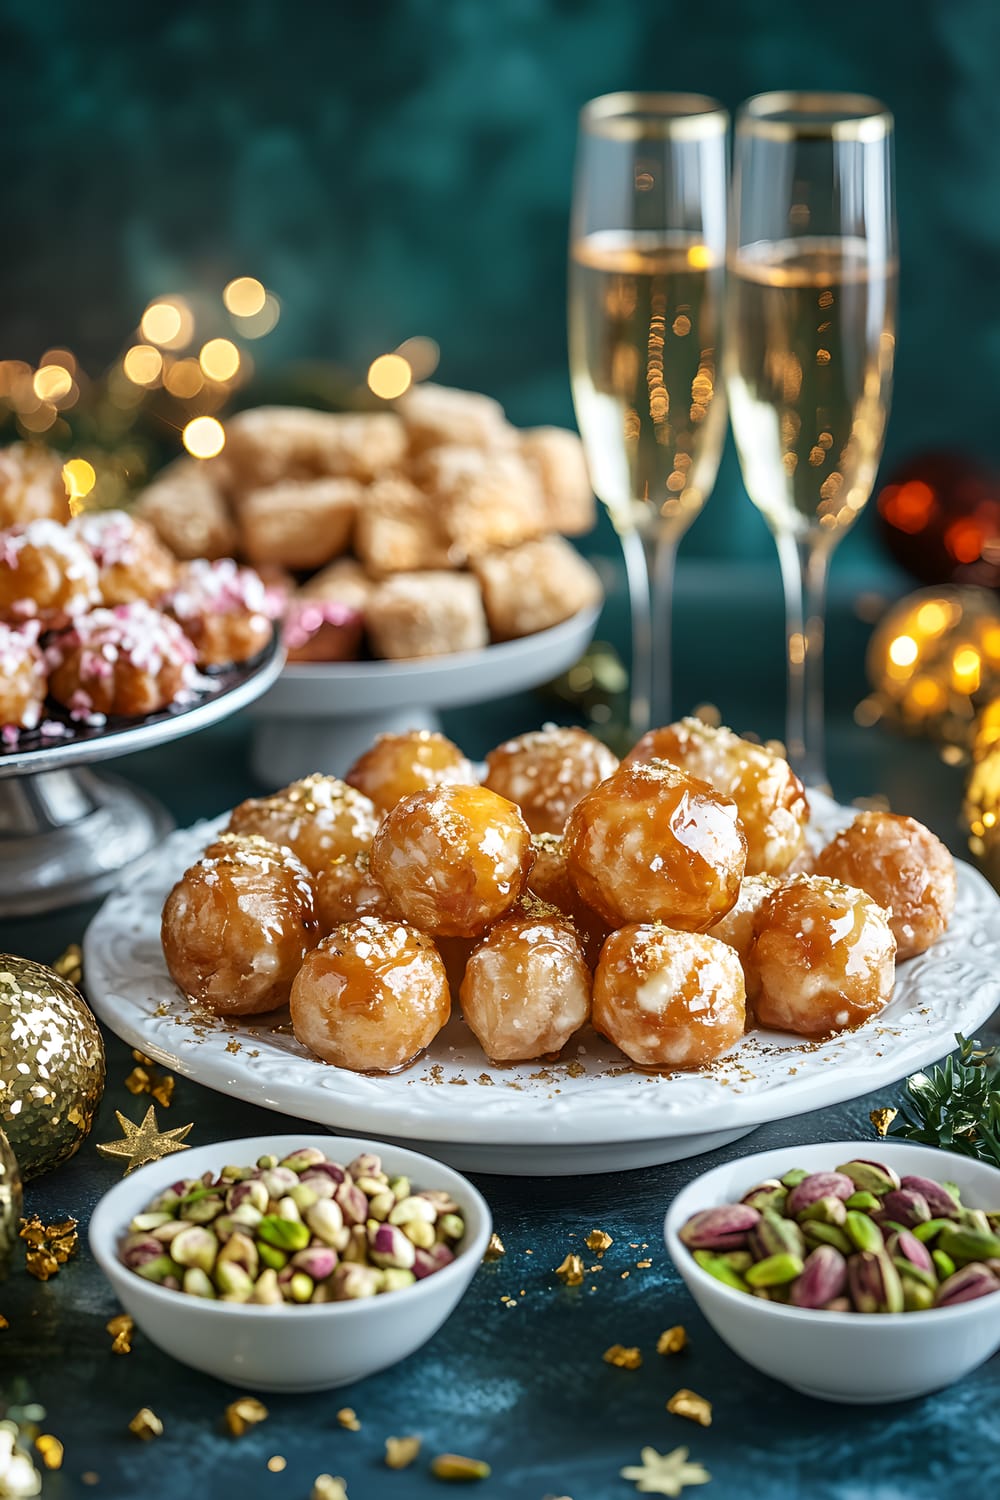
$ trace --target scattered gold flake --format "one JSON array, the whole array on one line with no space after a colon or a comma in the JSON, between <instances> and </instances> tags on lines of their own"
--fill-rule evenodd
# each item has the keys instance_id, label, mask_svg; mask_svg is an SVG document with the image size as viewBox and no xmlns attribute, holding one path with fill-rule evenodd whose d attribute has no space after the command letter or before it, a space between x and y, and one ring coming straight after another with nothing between
<instances>
[{"instance_id":1,"label":"scattered gold flake","mask_svg":"<svg viewBox=\"0 0 1000 1500\"><path fill-rule=\"evenodd\" d=\"M20 1219L19 1235L26 1243L26 1267L29 1273L38 1280L45 1281L58 1272L60 1266L77 1253L78 1244L77 1221L71 1217L44 1226L38 1215Z\"/></svg>"},{"instance_id":2,"label":"scattered gold flake","mask_svg":"<svg viewBox=\"0 0 1000 1500\"><path fill-rule=\"evenodd\" d=\"M129 1431L144 1441L162 1436L164 1429L162 1421L149 1407L141 1407L128 1424Z\"/></svg>"},{"instance_id":3,"label":"scattered gold flake","mask_svg":"<svg viewBox=\"0 0 1000 1500\"><path fill-rule=\"evenodd\" d=\"M578 1078L586 1075L586 1066L577 1060L572 1060L566 1066L566 1073L569 1078Z\"/></svg>"},{"instance_id":4,"label":"scattered gold flake","mask_svg":"<svg viewBox=\"0 0 1000 1500\"><path fill-rule=\"evenodd\" d=\"M641 1448L641 1466L627 1466L620 1471L620 1477L635 1482L638 1492L669 1497L678 1497L684 1488L708 1483L712 1475L699 1463L689 1463L689 1448L679 1447L666 1454L660 1455L651 1445Z\"/></svg>"},{"instance_id":5,"label":"scattered gold flake","mask_svg":"<svg viewBox=\"0 0 1000 1500\"><path fill-rule=\"evenodd\" d=\"M163 1107L170 1107L175 1087L174 1075L162 1073L151 1061L138 1051L133 1051L132 1055L137 1064L125 1079L125 1088L135 1096L146 1092Z\"/></svg>"},{"instance_id":6,"label":"scattered gold flake","mask_svg":"<svg viewBox=\"0 0 1000 1500\"><path fill-rule=\"evenodd\" d=\"M575 1286L581 1284L584 1278L584 1269L582 1260L580 1256L569 1252L554 1273L568 1286Z\"/></svg>"},{"instance_id":7,"label":"scattered gold flake","mask_svg":"<svg viewBox=\"0 0 1000 1500\"><path fill-rule=\"evenodd\" d=\"M675 1354L685 1350L688 1346L688 1337L684 1325L675 1325L661 1333L657 1342L657 1353L664 1356Z\"/></svg>"},{"instance_id":8,"label":"scattered gold flake","mask_svg":"<svg viewBox=\"0 0 1000 1500\"><path fill-rule=\"evenodd\" d=\"M120 1314L109 1320L106 1325L106 1330L112 1337L112 1343L111 1348L113 1353L122 1355L132 1353L131 1339L134 1329L134 1320L129 1314Z\"/></svg>"},{"instance_id":9,"label":"scattered gold flake","mask_svg":"<svg viewBox=\"0 0 1000 1500\"><path fill-rule=\"evenodd\" d=\"M652 1260L648 1258L637 1261L636 1266L637 1269L646 1269L650 1268L652 1264Z\"/></svg>"},{"instance_id":10,"label":"scattered gold flake","mask_svg":"<svg viewBox=\"0 0 1000 1500\"><path fill-rule=\"evenodd\" d=\"M416 1460L421 1448L421 1438L417 1436L408 1436L402 1437L390 1436L385 1441L385 1464L392 1469L399 1469L406 1468Z\"/></svg>"},{"instance_id":11,"label":"scattered gold flake","mask_svg":"<svg viewBox=\"0 0 1000 1500\"><path fill-rule=\"evenodd\" d=\"M477 1082L483 1086L493 1086L493 1079L485 1072L478 1075Z\"/></svg>"},{"instance_id":12,"label":"scattered gold flake","mask_svg":"<svg viewBox=\"0 0 1000 1500\"><path fill-rule=\"evenodd\" d=\"M455 1481L467 1481L488 1478L491 1472L490 1465L484 1461L450 1453L439 1455L432 1460L430 1467L431 1472L436 1478Z\"/></svg>"},{"instance_id":13,"label":"scattered gold flake","mask_svg":"<svg viewBox=\"0 0 1000 1500\"><path fill-rule=\"evenodd\" d=\"M594 1229L586 1236L585 1243L587 1248L601 1256L613 1243L612 1237L604 1231L599 1229Z\"/></svg>"},{"instance_id":14,"label":"scattered gold flake","mask_svg":"<svg viewBox=\"0 0 1000 1500\"><path fill-rule=\"evenodd\" d=\"M86 1471L81 1474L81 1480L85 1485L92 1486L99 1484L100 1475L95 1471Z\"/></svg>"},{"instance_id":15,"label":"scattered gold flake","mask_svg":"<svg viewBox=\"0 0 1000 1500\"><path fill-rule=\"evenodd\" d=\"M640 1368L642 1364L642 1355L640 1349L636 1346L627 1347L620 1344L614 1344L605 1351L602 1357L605 1362L620 1368L633 1370Z\"/></svg>"},{"instance_id":16,"label":"scattered gold flake","mask_svg":"<svg viewBox=\"0 0 1000 1500\"><path fill-rule=\"evenodd\" d=\"M82 981L82 951L80 946L74 943L69 945L55 961L52 966L56 973L73 985L79 987Z\"/></svg>"},{"instance_id":17,"label":"scattered gold flake","mask_svg":"<svg viewBox=\"0 0 1000 1500\"><path fill-rule=\"evenodd\" d=\"M228 1430L235 1437L241 1436L251 1427L259 1424L267 1419L269 1415L267 1407L256 1398L243 1396L225 1407L224 1419Z\"/></svg>"},{"instance_id":18,"label":"scattered gold flake","mask_svg":"<svg viewBox=\"0 0 1000 1500\"><path fill-rule=\"evenodd\" d=\"M349 1500L346 1485L346 1481L343 1477L324 1474L319 1475L314 1482L310 1495L310 1500Z\"/></svg>"},{"instance_id":19,"label":"scattered gold flake","mask_svg":"<svg viewBox=\"0 0 1000 1500\"><path fill-rule=\"evenodd\" d=\"M149 1091L151 1081L149 1074L145 1068L137 1066L129 1073L124 1082L127 1090L134 1095Z\"/></svg>"},{"instance_id":20,"label":"scattered gold flake","mask_svg":"<svg viewBox=\"0 0 1000 1500\"><path fill-rule=\"evenodd\" d=\"M710 1426L712 1421L712 1405L707 1399L686 1388L681 1388L666 1402L666 1410L672 1414L678 1415L706 1427Z\"/></svg>"},{"instance_id":21,"label":"scattered gold flake","mask_svg":"<svg viewBox=\"0 0 1000 1500\"><path fill-rule=\"evenodd\" d=\"M266 1465L267 1469L273 1473L280 1473L287 1467L287 1460L281 1455L276 1454L268 1458Z\"/></svg>"},{"instance_id":22,"label":"scattered gold flake","mask_svg":"<svg viewBox=\"0 0 1000 1500\"><path fill-rule=\"evenodd\" d=\"M242 1048L242 1044L235 1038L231 1038L227 1043L225 1049L227 1053L236 1054L240 1052Z\"/></svg>"},{"instance_id":23,"label":"scattered gold flake","mask_svg":"<svg viewBox=\"0 0 1000 1500\"><path fill-rule=\"evenodd\" d=\"M630 1275L630 1271L626 1270L620 1273L620 1279L628 1279Z\"/></svg>"},{"instance_id":24,"label":"scattered gold flake","mask_svg":"<svg viewBox=\"0 0 1000 1500\"><path fill-rule=\"evenodd\" d=\"M494 1231L491 1235L487 1246L483 1256L483 1261L488 1263L497 1261L506 1254L505 1247L499 1235Z\"/></svg>"},{"instance_id":25,"label":"scattered gold flake","mask_svg":"<svg viewBox=\"0 0 1000 1500\"><path fill-rule=\"evenodd\" d=\"M127 1159L125 1176L138 1166L159 1160L172 1153L189 1149L183 1142L193 1127L191 1123L161 1133L156 1120L154 1107L150 1105L141 1123L137 1124L116 1110L116 1116L123 1133L122 1139L114 1142L98 1144L97 1149L99 1153L109 1158Z\"/></svg>"},{"instance_id":26,"label":"scattered gold flake","mask_svg":"<svg viewBox=\"0 0 1000 1500\"><path fill-rule=\"evenodd\" d=\"M46 1469L57 1470L62 1466L64 1454L64 1447L61 1441L51 1434L40 1434L35 1440L35 1447L39 1454Z\"/></svg>"},{"instance_id":27,"label":"scattered gold flake","mask_svg":"<svg viewBox=\"0 0 1000 1500\"><path fill-rule=\"evenodd\" d=\"M898 1113L898 1109L884 1107L872 1110L869 1117L874 1129L880 1137L885 1137Z\"/></svg>"},{"instance_id":28,"label":"scattered gold flake","mask_svg":"<svg viewBox=\"0 0 1000 1500\"><path fill-rule=\"evenodd\" d=\"M350 1407L345 1407L338 1410L336 1414L336 1418L341 1427L350 1431L359 1431L362 1425L354 1409Z\"/></svg>"},{"instance_id":29,"label":"scattered gold flake","mask_svg":"<svg viewBox=\"0 0 1000 1500\"><path fill-rule=\"evenodd\" d=\"M4 1315L0 1314L0 1330L5 1330L10 1327L9 1320Z\"/></svg>"}]
</instances>

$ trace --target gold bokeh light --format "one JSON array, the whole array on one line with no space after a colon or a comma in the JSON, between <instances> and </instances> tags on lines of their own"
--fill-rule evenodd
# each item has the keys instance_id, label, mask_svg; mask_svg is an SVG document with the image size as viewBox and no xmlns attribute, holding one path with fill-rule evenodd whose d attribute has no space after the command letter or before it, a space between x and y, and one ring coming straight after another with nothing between
<instances>
[{"instance_id":1,"label":"gold bokeh light","mask_svg":"<svg viewBox=\"0 0 1000 1500\"><path fill-rule=\"evenodd\" d=\"M71 503L82 499L92 491L96 482L96 471L90 462L82 458L71 458L62 466L62 475Z\"/></svg>"},{"instance_id":2,"label":"gold bokeh light","mask_svg":"<svg viewBox=\"0 0 1000 1500\"><path fill-rule=\"evenodd\" d=\"M204 344L199 355L199 363L204 374L209 378L219 382L230 381L237 373L240 366L240 354L238 348L230 340L223 338L214 338Z\"/></svg>"},{"instance_id":3,"label":"gold bokeh light","mask_svg":"<svg viewBox=\"0 0 1000 1500\"><path fill-rule=\"evenodd\" d=\"M173 350L180 349L187 345L193 336L195 324L193 315L186 300L178 295L156 299L146 308L140 323L140 334L147 343Z\"/></svg>"},{"instance_id":4,"label":"gold bokeh light","mask_svg":"<svg viewBox=\"0 0 1000 1500\"><path fill-rule=\"evenodd\" d=\"M72 375L63 365L54 364L44 364L35 372L32 383L35 394L43 401L57 401L71 392L74 383Z\"/></svg>"},{"instance_id":5,"label":"gold bokeh light","mask_svg":"<svg viewBox=\"0 0 1000 1500\"><path fill-rule=\"evenodd\" d=\"M373 394L383 399L390 400L402 395L412 384L412 369L407 360L399 354L390 353L379 356L371 364L368 371L367 382Z\"/></svg>"},{"instance_id":6,"label":"gold bokeh light","mask_svg":"<svg viewBox=\"0 0 1000 1500\"><path fill-rule=\"evenodd\" d=\"M154 384L160 377L163 366L163 359L158 349L146 344L139 344L131 347L124 356L122 363L125 375L133 384L146 386Z\"/></svg>"},{"instance_id":7,"label":"gold bokeh light","mask_svg":"<svg viewBox=\"0 0 1000 1500\"><path fill-rule=\"evenodd\" d=\"M199 361L194 358L185 358L170 365L164 372L163 381L165 387L172 396L182 400L191 399L201 391L204 385L204 378Z\"/></svg>"},{"instance_id":8,"label":"gold bokeh light","mask_svg":"<svg viewBox=\"0 0 1000 1500\"><path fill-rule=\"evenodd\" d=\"M243 276L231 280L223 290L223 304L232 315L239 317L253 317L264 309L267 295L266 290L262 283L253 277Z\"/></svg>"},{"instance_id":9,"label":"gold bokeh light","mask_svg":"<svg viewBox=\"0 0 1000 1500\"><path fill-rule=\"evenodd\" d=\"M225 445L225 432L223 426L216 418L209 416L198 416L187 423L183 430L182 437L184 447L194 457L200 459L209 459L220 453Z\"/></svg>"}]
</instances>

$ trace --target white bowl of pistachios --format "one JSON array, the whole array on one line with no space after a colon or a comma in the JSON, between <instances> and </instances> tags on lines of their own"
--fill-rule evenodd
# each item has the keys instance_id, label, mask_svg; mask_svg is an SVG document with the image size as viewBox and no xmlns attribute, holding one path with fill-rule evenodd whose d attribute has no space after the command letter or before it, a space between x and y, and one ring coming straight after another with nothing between
<instances>
[{"instance_id":1,"label":"white bowl of pistachios","mask_svg":"<svg viewBox=\"0 0 1000 1500\"><path fill-rule=\"evenodd\" d=\"M327 1135L248 1137L204 1146L144 1167L115 1186L97 1204L89 1228L90 1248L122 1305L149 1340L175 1359L232 1384L263 1391L305 1392L347 1385L401 1360L425 1343L454 1310L481 1262L492 1229L488 1204L466 1178L435 1160L392 1145Z\"/></svg>"}]
</instances>

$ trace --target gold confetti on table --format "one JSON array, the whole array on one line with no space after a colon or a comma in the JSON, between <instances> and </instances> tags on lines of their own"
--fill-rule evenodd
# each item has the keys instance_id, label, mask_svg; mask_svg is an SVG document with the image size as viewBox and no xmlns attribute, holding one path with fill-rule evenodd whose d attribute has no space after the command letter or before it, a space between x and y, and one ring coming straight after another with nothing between
<instances>
[{"instance_id":1,"label":"gold confetti on table","mask_svg":"<svg viewBox=\"0 0 1000 1500\"><path fill-rule=\"evenodd\" d=\"M686 1329L681 1325L675 1325L661 1333L657 1342L657 1353L664 1356L668 1356L685 1350L688 1346L688 1340Z\"/></svg>"},{"instance_id":2,"label":"gold confetti on table","mask_svg":"<svg viewBox=\"0 0 1000 1500\"><path fill-rule=\"evenodd\" d=\"M362 1425L354 1409L349 1407L344 1407L337 1411L336 1418L341 1427L350 1431L359 1431Z\"/></svg>"},{"instance_id":3,"label":"gold confetti on table","mask_svg":"<svg viewBox=\"0 0 1000 1500\"><path fill-rule=\"evenodd\" d=\"M636 1266L637 1269L646 1269L650 1268L652 1264L652 1260L647 1258L637 1261Z\"/></svg>"},{"instance_id":4,"label":"gold confetti on table","mask_svg":"<svg viewBox=\"0 0 1000 1500\"><path fill-rule=\"evenodd\" d=\"M94 1486L99 1483L100 1477L96 1471L84 1471L81 1475L81 1480L83 1484L90 1486Z\"/></svg>"},{"instance_id":5,"label":"gold confetti on table","mask_svg":"<svg viewBox=\"0 0 1000 1500\"><path fill-rule=\"evenodd\" d=\"M885 1137L899 1111L894 1108L883 1107L874 1109L870 1112L870 1120L875 1130L880 1137Z\"/></svg>"},{"instance_id":6,"label":"gold confetti on table","mask_svg":"<svg viewBox=\"0 0 1000 1500\"><path fill-rule=\"evenodd\" d=\"M430 1470L434 1477L450 1481L470 1481L488 1478L491 1473L491 1466L484 1461L450 1453L439 1455L432 1460Z\"/></svg>"},{"instance_id":7,"label":"gold confetti on table","mask_svg":"<svg viewBox=\"0 0 1000 1500\"><path fill-rule=\"evenodd\" d=\"M711 1479L711 1475L699 1462L689 1463L689 1448L679 1447L666 1454L661 1454L649 1445L641 1449L641 1465L624 1467L619 1473L622 1478L636 1482L637 1492L671 1497L678 1497L686 1487L707 1484Z\"/></svg>"},{"instance_id":8,"label":"gold confetti on table","mask_svg":"<svg viewBox=\"0 0 1000 1500\"><path fill-rule=\"evenodd\" d=\"M602 1357L605 1362L620 1368L632 1370L640 1368L643 1362L640 1349L636 1346L627 1347L620 1344L614 1344L605 1351Z\"/></svg>"},{"instance_id":9,"label":"gold confetti on table","mask_svg":"<svg viewBox=\"0 0 1000 1500\"><path fill-rule=\"evenodd\" d=\"M116 1116L123 1133L122 1140L97 1145L98 1152L107 1158L127 1160L124 1176L138 1167L161 1159L173 1153L189 1149L183 1142L193 1127L192 1123L161 1132L156 1119L154 1106L150 1105L141 1123L137 1124L116 1110Z\"/></svg>"},{"instance_id":10,"label":"gold confetti on table","mask_svg":"<svg viewBox=\"0 0 1000 1500\"><path fill-rule=\"evenodd\" d=\"M111 1352L121 1355L132 1353L131 1337L134 1331L134 1320L129 1314L118 1314L106 1323L106 1330L112 1337Z\"/></svg>"},{"instance_id":11,"label":"gold confetti on table","mask_svg":"<svg viewBox=\"0 0 1000 1500\"><path fill-rule=\"evenodd\" d=\"M225 1423L230 1434L236 1437L242 1436L248 1429L265 1421L269 1415L267 1407L255 1397L242 1397L226 1406L224 1414Z\"/></svg>"},{"instance_id":12,"label":"gold confetti on table","mask_svg":"<svg viewBox=\"0 0 1000 1500\"><path fill-rule=\"evenodd\" d=\"M50 1470L57 1470L62 1466L64 1454L64 1447L61 1441L51 1434L40 1434L35 1440L35 1447L39 1454L45 1467Z\"/></svg>"},{"instance_id":13,"label":"gold confetti on table","mask_svg":"<svg viewBox=\"0 0 1000 1500\"><path fill-rule=\"evenodd\" d=\"M581 1257L573 1253L568 1253L560 1265L556 1268L555 1273L567 1286L575 1286L582 1283L584 1276L584 1269Z\"/></svg>"},{"instance_id":14,"label":"gold confetti on table","mask_svg":"<svg viewBox=\"0 0 1000 1500\"><path fill-rule=\"evenodd\" d=\"M69 945L64 951L54 962L52 966L56 973L76 987L80 987L82 980L82 950L80 945L74 943Z\"/></svg>"},{"instance_id":15,"label":"gold confetti on table","mask_svg":"<svg viewBox=\"0 0 1000 1500\"><path fill-rule=\"evenodd\" d=\"M59 1268L75 1255L78 1247L77 1221L72 1217L44 1226L38 1215L20 1220L19 1235L26 1243L26 1267L29 1273L38 1280L45 1281L58 1272Z\"/></svg>"},{"instance_id":16,"label":"gold confetti on table","mask_svg":"<svg viewBox=\"0 0 1000 1500\"><path fill-rule=\"evenodd\" d=\"M349 1500L345 1479L339 1476L333 1476L325 1473L318 1476L314 1482L310 1495L310 1500Z\"/></svg>"},{"instance_id":17,"label":"gold confetti on table","mask_svg":"<svg viewBox=\"0 0 1000 1500\"><path fill-rule=\"evenodd\" d=\"M4 1315L0 1314L0 1331L8 1329L10 1328L9 1320Z\"/></svg>"},{"instance_id":18,"label":"gold confetti on table","mask_svg":"<svg viewBox=\"0 0 1000 1500\"><path fill-rule=\"evenodd\" d=\"M407 1467L415 1461L421 1449L422 1441L419 1436L412 1435L403 1437L391 1436L385 1439L385 1464L392 1469L401 1469Z\"/></svg>"},{"instance_id":19,"label":"gold confetti on table","mask_svg":"<svg viewBox=\"0 0 1000 1500\"><path fill-rule=\"evenodd\" d=\"M173 1075L161 1072L151 1060L138 1050L133 1050L132 1055L136 1065L125 1079L125 1088L135 1096L147 1092L162 1107L169 1107L172 1101L176 1081Z\"/></svg>"},{"instance_id":20,"label":"gold confetti on table","mask_svg":"<svg viewBox=\"0 0 1000 1500\"><path fill-rule=\"evenodd\" d=\"M607 1232L595 1228L586 1236L585 1243L588 1249L597 1254L601 1255L614 1244L613 1238Z\"/></svg>"},{"instance_id":21,"label":"gold confetti on table","mask_svg":"<svg viewBox=\"0 0 1000 1500\"><path fill-rule=\"evenodd\" d=\"M485 1252L483 1256L483 1261L487 1263L495 1262L506 1254L505 1247L499 1235L495 1231L491 1233Z\"/></svg>"},{"instance_id":22,"label":"gold confetti on table","mask_svg":"<svg viewBox=\"0 0 1000 1500\"><path fill-rule=\"evenodd\" d=\"M270 1472L277 1473L284 1471L287 1465L287 1460L281 1455L273 1455L267 1459L266 1467Z\"/></svg>"},{"instance_id":23,"label":"gold confetti on table","mask_svg":"<svg viewBox=\"0 0 1000 1500\"><path fill-rule=\"evenodd\" d=\"M149 1407L141 1407L128 1424L129 1431L144 1441L148 1441L162 1436L164 1429L162 1420Z\"/></svg>"},{"instance_id":24,"label":"gold confetti on table","mask_svg":"<svg viewBox=\"0 0 1000 1500\"><path fill-rule=\"evenodd\" d=\"M680 1416L706 1427L710 1426L712 1421L712 1405L707 1399L686 1388L681 1388L666 1402L666 1410L672 1414Z\"/></svg>"}]
</instances>

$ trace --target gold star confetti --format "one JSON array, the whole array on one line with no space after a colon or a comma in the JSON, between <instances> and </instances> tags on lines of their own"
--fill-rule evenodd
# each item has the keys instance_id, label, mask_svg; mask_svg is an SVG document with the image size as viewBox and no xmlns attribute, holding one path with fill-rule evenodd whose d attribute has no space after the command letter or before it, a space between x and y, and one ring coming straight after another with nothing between
<instances>
[{"instance_id":1,"label":"gold star confetti","mask_svg":"<svg viewBox=\"0 0 1000 1500\"><path fill-rule=\"evenodd\" d=\"M52 966L56 973L73 985L79 987L82 981L82 951L80 946L74 943L69 945L65 950L54 962Z\"/></svg>"},{"instance_id":2,"label":"gold star confetti","mask_svg":"<svg viewBox=\"0 0 1000 1500\"><path fill-rule=\"evenodd\" d=\"M495 1232L491 1233L489 1241L483 1256L483 1261L487 1263L495 1262L506 1254L505 1247L499 1235Z\"/></svg>"},{"instance_id":3,"label":"gold star confetti","mask_svg":"<svg viewBox=\"0 0 1000 1500\"><path fill-rule=\"evenodd\" d=\"M666 1356L681 1352L688 1347L688 1337L684 1325L676 1325L662 1332L657 1342L657 1353L661 1355Z\"/></svg>"},{"instance_id":4,"label":"gold star confetti","mask_svg":"<svg viewBox=\"0 0 1000 1500\"><path fill-rule=\"evenodd\" d=\"M106 1324L106 1330L112 1337L112 1343L111 1348L113 1353L122 1355L132 1353L131 1339L134 1329L134 1320L129 1314L120 1314L109 1320Z\"/></svg>"},{"instance_id":5,"label":"gold star confetti","mask_svg":"<svg viewBox=\"0 0 1000 1500\"><path fill-rule=\"evenodd\" d=\"M154 1108L151 1104L142 1122L138 1125L116 1110L116 1116L123 1133L123 1139L114 1142L98 1144L97 1149L100 1154L109 1158L128 1159L124 1175L128 1175L135 1168L161 1159L172 1153L190 1149L182 1143L193 1127L193 1123L162 1132L158 1128Z\"/></svg>"},{"instance_id":6,"label":"gold star confetti","mask_svg":"<svg viewBox=\"0 0 1000 1500\"><path fill-rule=\"evenodd\" d=\"M251 1397L242 1397L226 1406L224 1416L225 1423L230 1434L236 1437L242 1436L248 1429L266 1420L269 1415L268 1409L258 1399Z\"/></svg>"},{"instance_id":7,"label":"gold star confetti","mask_svg":"<svg viewBox=\"0 0 1000 1500\"><path fill-rule=\"evenodd\" d=\"M641 1466L627 1466L620 1471L620 1477L635 1482L638 1492L669 1497L678 1497L684 1488L708 1483L712 1475L699 1463L689 1463L689 1448L679 1447L666 1454L661 1455L650 1445L641 1450Z\"/></svg>"},{"instance_id":8,"label":"gold star confetti","mask_svg":"<svg viewBox=\"0 0 1000 1500\"><path fill-rule=\"evenodd\" d=\"M162 1436L164 1429L161 1419L148 1407L141 1407L128 1424L129 1430L143 1441L147 1441Z\"/></svg>"},{"instance_id":9,"label":"gold star confetti","mask_svg":"<svg viewBox=\"0 0 1000 1500\"><path fill-rule=\"evenodd\" d=\"M266 1468L273 1473L281 1473L287 1466L287 1460L281 1455L273 1455L267 1459Z\"/></svg>"},{"instance_id":10,"label":"gold star confetti","mask_svg":"<svg viewBox=\"0 0 1000 1500\"><path fill-rule=\"evenodd\" d=\"M605 1351L602 1357L605 1362L620 1368L632 1370L640 1368L642 1364L642 1355L640 1349L636 1346L627 1347L620 1344L614 1344Z\"/></svg>"},{"instance_id":11,"label":"gold star confetti","mask_svg":"<svg viewBox=\"0 0 1000 1500\"><path fill-rule=\"evenodd\" d=\"M681 1388L666 1402L666 1410L672 1414L678 1415L706 1427L712 1424L712 1405L707 1399L686 1388Z\"/></svg>"},{"instance_id":12,"label":"gold star confetti","mask_svg":"<svg viewBox=\"0 0 1000 1500\"><path fill-rule=\"evenodd\" d=\"M354 1409L349 1407L344 1407L337 1411L336 1418L341 1427L350 1431L359 1431L362 1425Z\"/></svg>"},{"instance_id":13,"label":"gold star confetti","mask_svg":"<svg viewBox=\"0 0 1000 1500\"><path fill-rule=\"evenodd\" d=\"M568 1286L575 1286L582 1283L584 1276L584 1269L582 1260L580 1256L569 1252L562 1262L556 1269L555 1274Z\"/></svg>"},{"instance_id":14,"label":"gold star confetti","mask_svg":"<svg viewBox=\"0 0 1000 1500\"><path fill-rule=\"evenodd\" d=\"M58 1470L62 1465L64 1454L64 1447L61 1441L51 1434L40 1434L35 1440L35 1447L41 1457L44 1467L50 1470Z\"/></svg>"},{"instance_id":15,"label":"gold star confetti","mask_svg":"<svg viewBox=\"0 0 1000 1500\"><path fill-rule=\"evenodd\" d=\"M585 1243L588 1249L600 1256L613 1245L613 1238L603 1230L594 1229L586 1236Z\"/></svg>"},{"instance_id":16,"label":"gold star confetti","mask_svg":"<svg viewBox=\"0 0 1000 1500\"><path fill-rule=\"evenodd\" d=\"M436 1478L453 1481L470 1481L488 1478L491 1473L490 1465L484 1461L449 1453L436 1456L431 1462L430 1471Z\"/></svg>"},{"instance_id":17,"label":"gold star confetti","mask_svg":"<svg viewBox=\"0 0 1000 1500\"><path fill-rule=\"evenodd\" d=\"M76 1253L78 1246L77 1221L71 1217L45 1226L37 1215L20 1220L19 1235L26 1243L26 1267L29 1273L38 1280L45 1281L58 1272L59 1268Z\"/></svg>"},{"instance_id":18,"label":"gold star confetti","mask_svg":"<svg viewBox=\"0 0 1000 1500\"><path fill-rule=\"evenodd\" d=\"M346 1480L339 1476L332 1476L328 1474L320 1474L314 1482L310 1495L310 1500L349 1500L346 1487Z\"/></svg>"},{"instance_id":19,"label":"gold star confetti","mask_svg":"<svg viewBox=\"0 0 1000 1500\"><path fill-rule=\"evenodd\" d=\"M869 1117L874 1129L880 1137L885 1137L899 1111L894 1108L883 1107L872 1110Z\"/></svg>"},{"instance_id":20,"label":"gold star confetti","mask_svg":"<svg viewBox=\"0 0 1000 1500\"><path fill-rule=\"evenodd\" d=\"M408 1436L402 1437L390 1436L385 1441L385 1464L392 1469L402 1469L413 1463L419 1454L421 1447L421 1438L417 1436Z\"/></svg>"}]
</instances>

